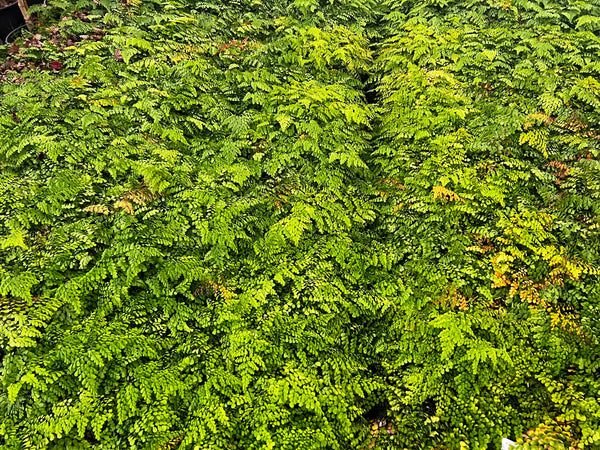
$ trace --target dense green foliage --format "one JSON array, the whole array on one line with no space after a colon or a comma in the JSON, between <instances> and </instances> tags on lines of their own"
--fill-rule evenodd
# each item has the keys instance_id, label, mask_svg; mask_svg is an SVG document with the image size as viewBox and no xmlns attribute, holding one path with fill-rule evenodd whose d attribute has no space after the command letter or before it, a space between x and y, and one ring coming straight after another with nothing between
<instances>
[{"instance_id":1,"label":"dense green foliage","mask_svg":"<svg viewBox=\"0 0 600 450\"><path fill-rule=\"evenodd\" d=\"M0 200L0 448L7 449L270 449L497 449L502 437L520 438L526 448L600 448L600 36L600 4L588 1L456 1L280 0L219 2L81 1L76 4L56 0L48 9L39 8L42 35L0 51Z\"/></svg>"}]
</instances>

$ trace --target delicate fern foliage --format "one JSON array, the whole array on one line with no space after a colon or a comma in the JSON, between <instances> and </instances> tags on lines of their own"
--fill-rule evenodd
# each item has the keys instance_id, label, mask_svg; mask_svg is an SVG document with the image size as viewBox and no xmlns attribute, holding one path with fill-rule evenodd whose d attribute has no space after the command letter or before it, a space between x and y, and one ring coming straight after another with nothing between
<instances>
[{"instance_id":1,"label":"delicate fern foliage","mask_svg":"<svg viewBox=\"0 0 600 450\"><path fill-rule=\"evenodd\" d=\"M397 325L396 360L388 370L395 396L389 402L406 434L413 433L433 446L484 448L500 441L502 436L517 436L543 422L526 440L531 446L546 426L558 431L550 444L593 446L599 443L596 385L580 364L597 351L598 331L593 304L597 301L598 250L600 242L596 231L598 186L589 184L600 150L593 127L598 118L595 91L598 64L580 54L584 48L597 48L599 41L593 33L549 25L550 9L527 20L516 5L488 6L481 21L475 20L474 11L444 5L411 7L390 5L388 20L404 24L389 37L379 56L380 93L385 111L380 121L381 143L373 155L382 178L391 178L404 188L388 192L382 221L398 249L405 249L404 282L414 294L402 307L406 314ZM557 388L565 394L559 399L554 393Z\"/></svg>"},{"instance_id":2,"label":"delicate fern foliage","mask_svg":"<svg viewBox=\"0 0 600 450\"><path fill-rule=\"evenodd\" d=\"M229 449L492 448L508 435L529 448L593 448L600 445L599 321L600 289L599 155L600 86L596 4L531 2L282 1L119 2L84 0L39 7L40 33L1 50L0 164L0 447L8 449L85 448L114 449Z\"/></svg>"}]
</instances>

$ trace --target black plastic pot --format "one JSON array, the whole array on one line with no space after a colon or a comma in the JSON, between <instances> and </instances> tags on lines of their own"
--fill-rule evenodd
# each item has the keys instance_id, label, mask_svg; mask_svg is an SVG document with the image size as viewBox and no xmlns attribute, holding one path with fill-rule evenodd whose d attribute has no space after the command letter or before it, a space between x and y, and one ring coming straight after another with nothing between
<instances>
[{"instance_id":1,"label":"black plastic pot","mask_svg":"<svg viewBox=\"0 0 600 450\"><path fill-rule=\"evenodd\" d=\"M6 7L0 8L0 44L4 43L8 35L12 32L25 25L25 20L16 1L14 3ZM38 4L42 4L45 0L29 0L28 5Z\"/></svg>"},{"instance_id":2,"label":"black plastic pot","mask_svg":"<svg viewBox=\"0 0 600 450\"><path fill-rule=\"evenodd\" d=\"M24 24L16 28L9 33L8 34L5 39L5 44L9 44L13 43L15 39L19 36L24 29L26 29L26 25Z\"/></svg>"}]
</instances>

